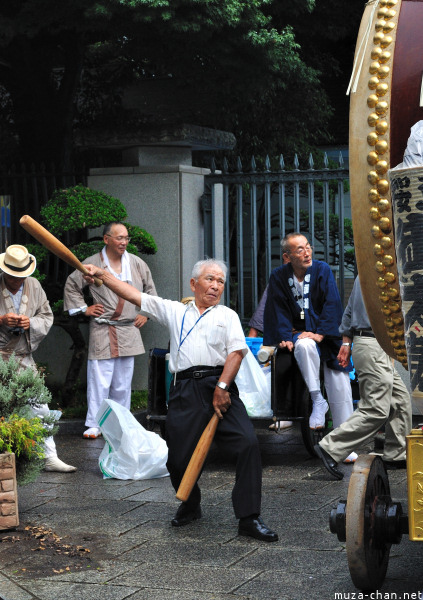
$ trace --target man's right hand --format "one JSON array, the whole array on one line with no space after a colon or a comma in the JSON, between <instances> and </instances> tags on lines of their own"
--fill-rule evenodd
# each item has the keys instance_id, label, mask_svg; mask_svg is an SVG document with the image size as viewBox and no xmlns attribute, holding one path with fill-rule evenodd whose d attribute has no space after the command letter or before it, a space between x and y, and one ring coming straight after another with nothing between
<instances>
[{"instance_id":1,"label":"man's right hand","mask_svg":"<svg viewBox=\"0 0 423 600\"><path fill-rule=\"evenodd\" d=\"M93 283L94 281L94 277L96 277L100 279L103 274L103 270L100 268L94 265L90 264L86 264L82 265L86 268L87 274L88 275L84 275L84 279L89 283Z\"/></svg>"},{"instance_id":2,"label":"man's right hand","mask_svg":"<svg viewBox=\"0 0 423 600\"><path fill-rule=\"evenodd\" d=\"M337 356L337 359L339 364L342 368L346 368L348 366L350 357L351 355L351 347L349 346L341 346L341 347Z\"/></svg>"},{"instance_id":3,"label":"man's right hand","mask_svg":"<svg viewBox=\"0 0 423 600\"><path fill-rule=\"evenodd\" d=\"M287 348L291 353L293 351L294 345L292 341L282 341L279 345L279 347L283 349L283 348Z\"/></svg>"},{"instance_id":4,"label":"man's right hand","mask_svg":"<svg viewBox=\"0 0 423 600\"><path fill-rule=\"evenodd\" d=\"M90 316L96 317L100 317L105 311L104 310L104 306L101 304L94 304L92 305L87 307L86 312L85 310L85 315Z\"/></svg>"}]
</instances>

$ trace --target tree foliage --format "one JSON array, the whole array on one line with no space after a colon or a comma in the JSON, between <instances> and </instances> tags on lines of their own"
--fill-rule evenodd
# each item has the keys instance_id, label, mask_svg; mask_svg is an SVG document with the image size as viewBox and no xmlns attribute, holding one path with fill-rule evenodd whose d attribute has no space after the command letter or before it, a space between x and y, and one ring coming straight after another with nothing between
<instances>
[{"instance_id":1,"label":"tree foliage","mask_svg":"<svg viewBox=\"0 0 423 600\"><path fill-rule=\"evenodd\" d=\"M0 83L4 87L3 103L18 139L20 158L54 160L66 165L71 161L75 128L99 127L102 131L122 127L131 131L144 130L160 125L187 122L234 132L239 141L239 151L278 152L281 146L301 152L304 147L328 139L327 124L331 111L326 94L320 83L319 65L298 45L297 32L305 40L334 34L329 26L312 28L308 39L304 33L305 23L309 23L315 4L314 0L299 0L290 3L267 0L61 0L21 0L0 4ZM347 2L340 0L330 16L338 23L342 21ZM314 57L318 55L318 45L308 50ZM325 3L316 1L317 9Z\"/></svg>"}]
</instances>

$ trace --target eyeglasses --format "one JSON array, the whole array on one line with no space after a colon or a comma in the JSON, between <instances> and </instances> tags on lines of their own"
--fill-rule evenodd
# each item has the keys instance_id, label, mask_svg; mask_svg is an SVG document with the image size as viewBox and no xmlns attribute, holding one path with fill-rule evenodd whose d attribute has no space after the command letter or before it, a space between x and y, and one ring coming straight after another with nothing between
<instances>
[{"instance_id":1,"label":"eyeglasses","mask_svg":"<svg viewBox=\"0 0 423 600\"><path fill-rule=\"evenodd\" d=\"M119 242L120 242L124 241L129 243L131 239L130 237L126 236L113 236L109 234L104 234L107 235L107 236L117 240Z\"/></svg>"},{"instance_id":2,"label":"eyeglasses","mask_svg":"<svg viewBox=\"0 0 423 600\"><path fill-rule=\"evenodd\" d=\"M306 251L311 252L313 251L313 246L312 246L309 244L308 243L305 247L301 247L294 252L289 252L289 254L293 254L297 256L301 256L304 255Z\"/></svg>"}]
</instances>

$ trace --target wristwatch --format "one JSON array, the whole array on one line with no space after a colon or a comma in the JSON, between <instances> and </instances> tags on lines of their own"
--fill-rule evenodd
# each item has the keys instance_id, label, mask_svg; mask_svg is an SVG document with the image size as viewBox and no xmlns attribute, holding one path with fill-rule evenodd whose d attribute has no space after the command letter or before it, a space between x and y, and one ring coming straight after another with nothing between
<instances>
[{"instance_id":1,"label":"wristwatch","mask_svg":"<svg viewBox=\"0 0 423 600\"><path fill-rule=\"evenodd\" d=\"M350 347L351 345L352 344L348 342L344 342L340 345Z\"/></svg>"},{"instance_id":2,"label":"wristwatch","mask_svg":"<svg viewBox=\"0 0 423 600\"><path fill-rule=\"evenodd\" d=\"M229 386L225 383L221 381L217 382L216 386L226 391L229 389Z\"/></svg>"}]
</instances>

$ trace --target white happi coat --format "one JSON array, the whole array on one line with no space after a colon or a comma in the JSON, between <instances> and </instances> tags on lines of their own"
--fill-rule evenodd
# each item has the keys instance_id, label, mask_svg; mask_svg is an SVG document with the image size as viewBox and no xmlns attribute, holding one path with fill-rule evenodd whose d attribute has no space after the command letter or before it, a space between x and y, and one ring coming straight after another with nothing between
<instances>
[{"instance_id":1,"label":"white happi coat","mask_svg":"<svg viewBox=\"0 0 423 600\"><path fill-rule=\"evenodd\" d=\"M133 325L137 312L136 306L123 300L104 285L97 287L92 283L90 290L94 303L102 304L105 311L101 318L116 322L116 325L98 322L94 318L90 318L90 328L88 360L96 360L140 355L144 353L144 347L139 329ZM157 295L155 287L150 270L143 260L132 254L128 253L131 271L132 285L142 292L152 295ZM75 271L67 279L64 292L64 310L76 309L86 305L82 289L88 285L80 271ZM84 263L104 268L105 264L101 252L86 259Z\"/></svg>"}]
</instances>

